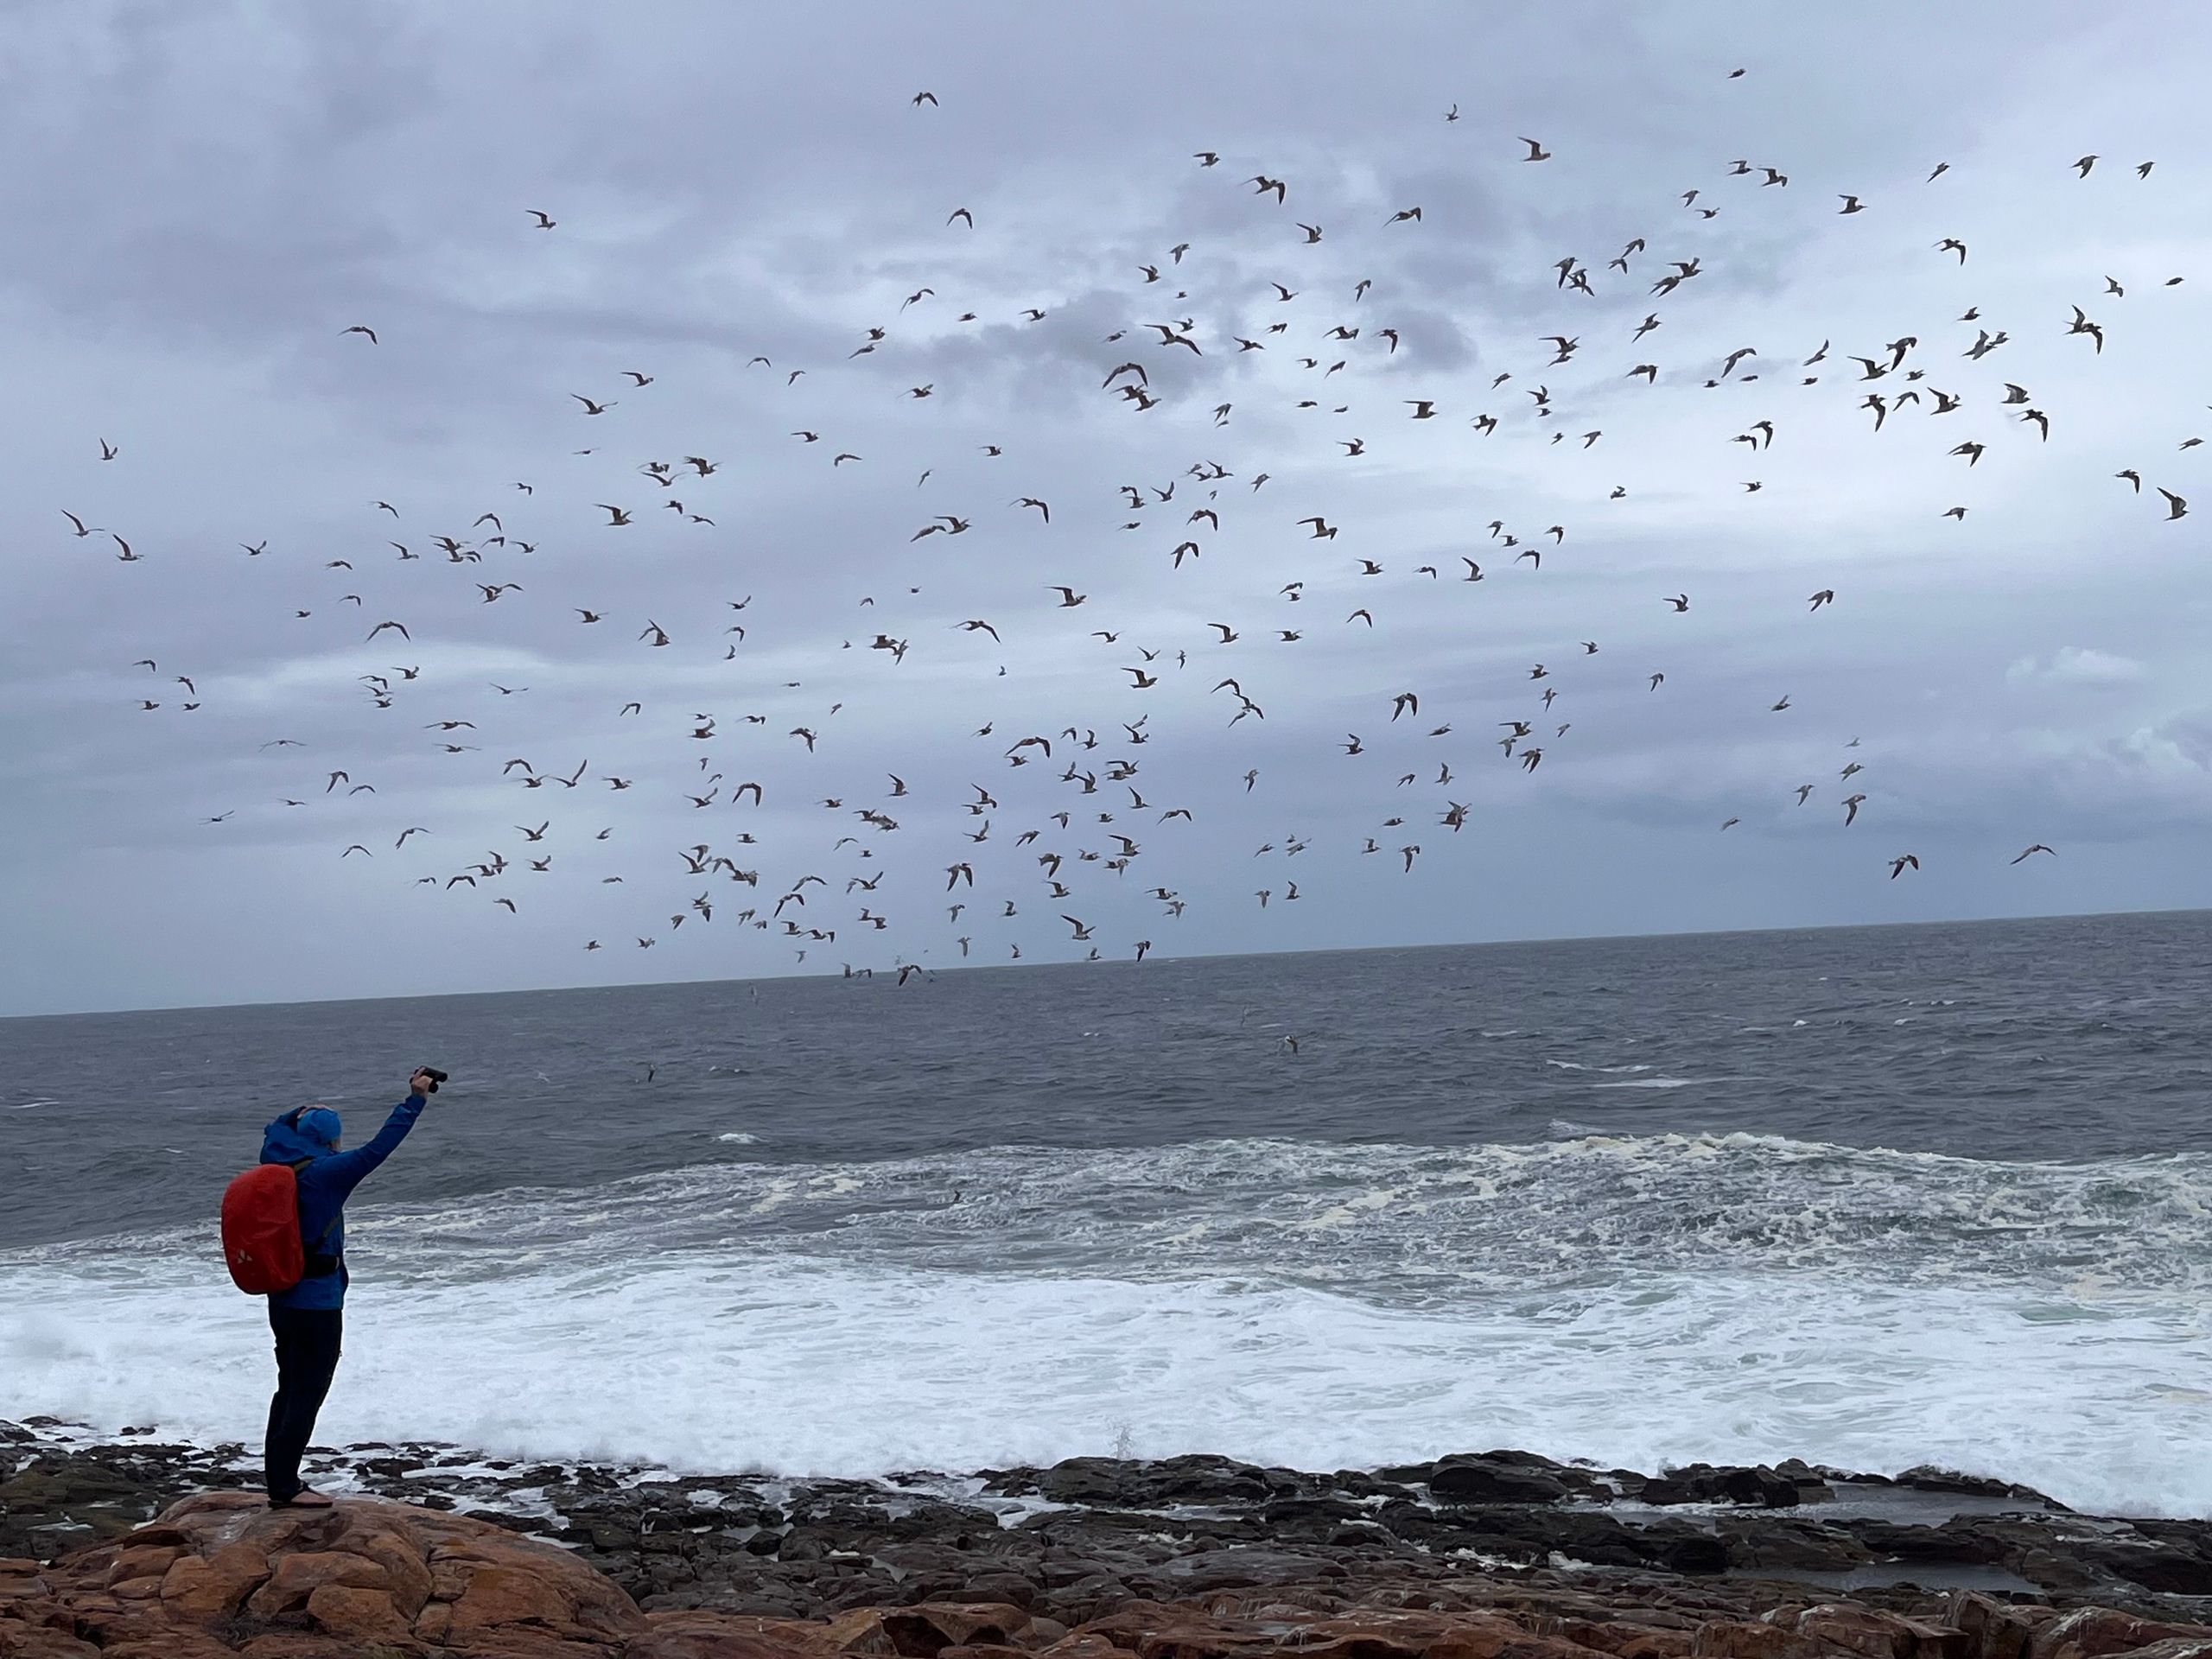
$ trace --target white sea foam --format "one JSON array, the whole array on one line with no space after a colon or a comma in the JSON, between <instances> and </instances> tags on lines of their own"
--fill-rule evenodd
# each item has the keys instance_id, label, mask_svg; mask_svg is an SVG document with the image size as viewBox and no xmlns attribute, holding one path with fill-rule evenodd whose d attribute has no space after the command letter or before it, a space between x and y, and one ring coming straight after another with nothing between
<instances>
[{"instance_id":1,"label":"white sea foam","mask_svg":"<svg viewBox=\"0 0 2212 1659\"><path fill-rule=\"evenodd\" d=\"M347 1357L322 1426L326 1438L444 1439L508 1455L647 1459L695 1470L863 1474L914 1465L957 1469L1109 1451L1122 1437L1138 1456L1200 1450L1326 1469L1510 1444L1642 1468L1688 1459L1771 1459L1791 1453L1881 1470L1929 1460L2025 1479L2082 1508L2212 1511L2207 1404L2190 1388L2212 1363L2212 1344L2193 1309L1879 1287L1657 1276L1605 1287L1473 1301L1452 1314L1398 1313L1319 1289L1224 1281L1179 1284L859 1271L826 1262L701 1255L613 1268L556 1266L499 1282L429 1283L365 1273L349 1313ZM259 1304L165 1263L155 1281L90 1286L58 1268L10 1273L0 1294L0 1367L10 1410L59 1406L105 1425L155 1421L166 1434L252 1440L270 1377Z\"/></svg>"},{"instance_id":2,"label":"white sea foam","mask_svg":"<svg viewBox=\"0 0 2212 1659\"><path fill-rule=\"evenodd\" d=\"M1141 1456L1200 1450L1328 1469L1507 1445L1624 1465L1802 1455L1878 1471L1938 1461L2031 1482L2082 1508L2212 1513L2212 1330L2203 1315L2212 1164L2188 1158L2015 1166L1750 1137L1596 1137L1522 1147L1383 1147L1246 1141L1092 1153L1001 1147L931 1160L821 1166L716 1164L572 1192L512 1192L431 1208L354 1208L347 1357L321 1431L327 1439L446 1439L508 1456L619 1456L690 1469L861 1474L922 1465L956 1470L1128 1447ZM260 1305L230 1290L201 1236L79 1243L0 1255L0 1416L51 1410L207 1440L256 1439L270 1370Z\"/></svg>"}]
</instances>

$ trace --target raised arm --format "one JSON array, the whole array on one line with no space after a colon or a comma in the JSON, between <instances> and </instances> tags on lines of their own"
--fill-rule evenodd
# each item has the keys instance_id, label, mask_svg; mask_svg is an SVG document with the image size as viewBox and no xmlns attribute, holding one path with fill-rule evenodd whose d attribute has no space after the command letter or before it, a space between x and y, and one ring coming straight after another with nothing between
<instances>
[{"instance_id":1,"label":"raised arm","mask_svg":"<svg viewBox=\"0 0 2212 1659\"><path fill-rule=\"evenodd\" d=\"M385 1124L372 1140L353 1150L340 1153L320 1161L320 1174L335 1188L341 1198L368 1174L382 1164L406 1137L427 1104L419 1077L415 1080L415 1091L393 1108Z\"/></svg>"}]
</instances>

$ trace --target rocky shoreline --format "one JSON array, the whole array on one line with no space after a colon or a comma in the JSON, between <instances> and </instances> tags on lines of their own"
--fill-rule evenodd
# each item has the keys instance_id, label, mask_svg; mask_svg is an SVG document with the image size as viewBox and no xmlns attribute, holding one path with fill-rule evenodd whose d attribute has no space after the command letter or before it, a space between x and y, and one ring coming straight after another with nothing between
<instances>
[{"instance_id":1,"label":"rocky shoreline","mask_svg":"<svg viewBox=\"0 0 2212 1659\"><path fill-rule=\"evenodd\" d=\"M1907 1659L1924 1644L1934 1659L2088 1659L2162 1641L2211 1648L2212 1522L2088 1516L2002 1481L1923 1468L1886 1477L1787 1462L1770 1467L1608 1471L1503 1450L1371 1471L1295 1471L1199 1456L1153 1461L1077 1458L1055 1465L856 1481L702 1476L588 1463L516 1464L444 1446L366 1444L311 1453L310 1476L353 1516L411 1516L588 1570L640 1616L722 1638L745 1621L789 1643L865 1612L954 1603L1002 1607L1037 1639L983 1644L1033 1652L1143 1608L1178 1607L1192 1618L1246 1618L1262 1604L1296 1624L1384 1608L1517 1618L1516 1630L1630 1659L1789 1659L1849 1648L1875 1659ZM143 1547L141 1529L187 1498L263 1526L300 1520L258 1510L251 1448L169 1444L151 1430L105 1437L52 1418L0 1426L0 1551L19 1579ZM1840 1607L1951 1635L1803 1638L1711 1637L1707 1626L1770 1625L1777 1608ZM2071 1656L2035 1650L2038 1631L2088 1608L2125 1623ZM971 1641L916 1629L841 1650L931 1658ZM1624 1647L1592 1631L1626 1619L1641 1635ZM0 1589L0 1659L33 1649L10 1644ZM1109 1659L1113 1641L1065 1659Z\"/></svg>"}]
</instances>

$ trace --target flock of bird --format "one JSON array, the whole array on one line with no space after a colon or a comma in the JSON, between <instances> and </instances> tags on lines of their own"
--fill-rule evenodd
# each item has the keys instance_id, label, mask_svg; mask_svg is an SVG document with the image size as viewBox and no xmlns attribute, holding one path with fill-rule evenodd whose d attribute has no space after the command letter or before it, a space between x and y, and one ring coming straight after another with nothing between
<instances>
[{"instance_id":1,"label":"flock of bird","mask_svg":"<svg viewBox=\"0 0 2212 1659\"><path fill-rule=\"evenodd\" d=\"M635 613L604 593L549 593L530 567L545 538L618 537L652 515L716 539L715 498L727 464L706 453L625 458L588 524L542 523L530 481L508 481L470 524L416 529L391 499L367 504L392 563L460 576L372 607L353 556L322 560L330 594L290 616L375 652L356 682L368 707L414 725L426 747L517 803L490 831L477 810L440 800L410 811L356 760L276 731L259 748L302 763L271 806L334 817L333 856L376 874L526 916L537 880L566 876L639 897L624 927L567 947L646 949L721 918L860 974L895 966L902 984L928 963L1151 952L1151 938L1103 938L1084 914L1102 883L1144 892L1166 927L1199 901L1284 906L1336 851L1412 874L1474 823L1476 766L1517 778L1576 764L1574 692L1611 665L1602 639L1571 639L1529 668L1517 701L1480 711L1476 759L1452 743L1465 709L1424 713L1421 688L1376 683L1363 730L1296 735L1330 791L1378 802L1358 842L1299 864L1309 839L1287 832L1238 857L1263 874L1251 887L1215 870L1192 893L1148 875L1161 842L1188 832L1217 802L1161 796L1148 757L1182 735L1146 701L1168 682L1192 674L1224 731L1258 730L1297 658L1271 654L1330 629L1369 641L1376 676L1391 675L1387 600L1433 607L1468 583L1540 580L1605 531L1582 521L1481 523L1467 551L1411 564L1386 548L1339 554L1357 530L1315 496L1326 467L1389 452L1390 423L1451 423L1473 444L1515 431L1572 454L1605 442L1586 413L1601 396L1764 385L1764 409L1731 437L1750 474L1789 431L1785 395L1840 399L1889 442L1934 447L1957 463L1959 492L1939 516L1964 519L1980 461L1998 443L2048 442L2053 416L1998 356L2022 329L2050 329L2102 356L2110 315L1987 316L1974 302L1891 340L1738 346L1713 361L1662 361L1668 308L1694 302L1718 257L1700 228L1797 186L1783 168L1738 158L1666 206L1671 219L1590 257L1566 253L1548 271L1561 323L1505 356L1516 367L1410 397L1376 397L1382 365L1402 382L1416 332L1393 325L1389 290L1314 291L1295 262L1329 232L1300 217L1298 181L1197 150L1198 180L1281 232L1282 271L1224 324L1198 315L1198 238L1173 239L1128 272L1128 320L1102 335L1085 397L1193 430L1181 469L1057 502L1020 483L1017 440L980 446L1014 482L944 512L914 511L910 556L953 553L990 513L1029 527L1034 575L1008 602L1064 620L1051 662L1097 676L1095 718L1033 721L1017 694L974 730L957 781L886 772L865 785L830 769L847 697L899 696L898 671L912 653L1020 689L966 648L1005 645L999 620L976 614L926 638L910 622L931 568L917 563L906 593L861 595L852 636L821 649L837 695L817 695L812 675L769 684L745 665L766 618L739 595L719 615ZM493 682L493 700L455 712L453 676L384 659L462 636L466 609L522 607L575 630L618 630L643 658L664 651L729 665L729 697L804 711L788 725L760 708L702 712L651 695L621 701L614 721L692 752L679 768L516 753L500 714L531 688ZM1209 558L1227 520L1256 521L1287 548L1255 586L1252 612L1159 639L1090 598L1100 572L1056 565L1053 542L1074 514L1130 536L1165 582ZM1032 327L1051 315L1043 304L985 319L928 283L854 339L842 364L747 363L764 397L799 398L803 378L836 374L910 405L939 395L936 383L899 371L903 330L925 314L937 337L975 326ZM1263 353L1294 366L1290 408L1363 427L1263 461L1237 450L1236 403L1186 397L1195 360ZM1776 779L1775 792L1858 837L1880 816L1878 777L1853 736L1824 776ZM792 420L789 457L820 462L820 489L920 461L917 499L949 456L868 454L818 414ZM594 458L668 369L658 365L569 396ZM601 849L618 832L587 804L636 791L683 828L658 845ZM190 714L204 707L195 677L158 650L136 660L145 715ZM132 566L155 556L75 505L63 513L72 534ZM2189 512L2185 496L2133 467L2109 481L2168 523ZM1642 320L1617 337L1584 325L1579 307L1637 290ZM1422 202L1402 202L1358 236L1432 234ZM1849 593L1820 587L1789 626L1818 629ZM1544 167L1560 150L1523 136L1517 156L1499 137L1498 166ZM389 322L333 327L346 349L385 350ZM1893 880L1922 868L1916 852L1873 846L1866 859ZM1923 256L1972 279L1967 243L1945 236ZM1252 798L1273 780L1256 765L1222 774L1223 794ZM802 798L771 799L801 758L825 781ZM1666 695L1667 667L1643 662L1624 671L1640 696ZM1689 613L1697 596L1682 590L1634 599L1660 618ZM560 218L520 208L519 236L560 234ZM976 212L948 201L944 235L974 234ZM880 658L873 681L836 666L845 649ZM1839 191L1840 216L1878 215L1879 202ZM2128 286L2107 276L2091 306L2123 303ZM2083 181L2113 179L2092 154L2070 164ZM127 467L129 444L101 439L101 461ZM883 849L934 842L893 872ZM1589 502L1592 519L1628 493L1618 484ZM938 99L921 92L912 118L927 123ZM2037 840L2010 862L2055 852ZM1792 717L1786 693L1763 712Z\"/></svg>"}]
</instances>

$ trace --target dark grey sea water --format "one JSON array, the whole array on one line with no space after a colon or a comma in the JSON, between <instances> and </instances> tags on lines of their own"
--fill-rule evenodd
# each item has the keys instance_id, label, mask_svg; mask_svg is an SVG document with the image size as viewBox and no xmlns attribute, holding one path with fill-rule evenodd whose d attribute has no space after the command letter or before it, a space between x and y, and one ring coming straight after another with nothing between
<instances>
[{"instance_id":1,"label":"dark grey sea water","mask_svg":"<svg viewBox=\"0 0 2212 1659\"><path fill-rule=\"evenodd\" d=\"M0 1020L0 1140L19 1179L0 1217L0 1247L194 1220L274 1114L310 1099L340 1105L356 1139L371 1130L419 1059L448 1066L457 1078L435 1103L464 1151L395 1164L378 1185L392 1199L447 1198L518 1185L577 1185L701 1164L867 1161L1014 1145L1089 1149L1248 1138L1451 1147L1541 1141L1565 1133L1755 1135L1989 1158L2082 1160L2212 1147L2212 912L2177 914L1276 956L945 973L913 984L813 978Z\"/></svg>"},{"instance_id":2,"label":"dark grey sea water","mask_svg":"<svg viewBox=\"0 0 2212 1659\"><path fill-rule=\"evenodd\" d=\"M60 1410L245 1434L265 1364L251 1304L230 1289L208 1240L217 1196L276 1110L324 1099L365 1139L424 1059L454 1074L412 1139L355 1200L350 1428L524 1450L611 1452L698 1465L862 1471L1103 1450L1216 1450L1329 1467L1496 1443L1648 1466L1672 1457L1810 1455L1876 1468L1930 1459L1989 1467L2106 1508L2212 1509L2204 1293L2212 1276L2212 913L950 972L912 982L788 980L0 1021L0 1411Z\"/></svg>"}]
</instances>

